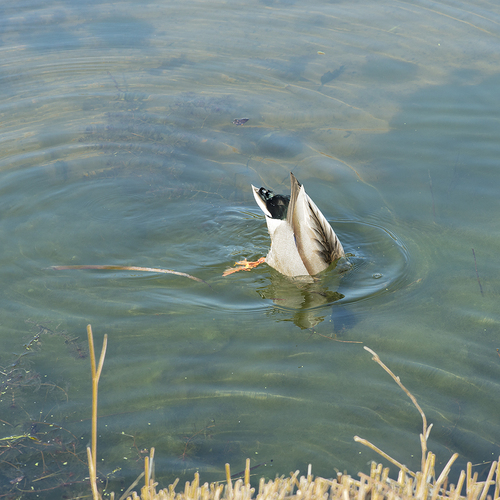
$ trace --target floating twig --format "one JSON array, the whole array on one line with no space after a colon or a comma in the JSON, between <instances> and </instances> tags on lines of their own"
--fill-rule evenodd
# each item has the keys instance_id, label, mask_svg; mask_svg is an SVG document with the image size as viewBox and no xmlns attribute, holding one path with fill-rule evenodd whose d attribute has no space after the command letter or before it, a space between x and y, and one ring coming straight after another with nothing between
<instances>
[{"instance_id":1,"label":"floating twig","mask_svg":"<svg viewBox=\"0 0 500 500\"><path fill-rule=\"evenodd\" d=\"M335 333L333 337L331 336L325 335L318 332L314 330L312 330L311 334L315 334L330 340L343 343L349 343L360 344L364 342L362 341L348 340L342 340L337 338Z\"/></svg>"},{"instance_id":2,"label":"floating twig","mask_svg":"<svg viewBox=\"0 0 500 500\"><path fill-rule=\"evenodd\" d=\"M146 272L165 273L172 274L189 278L198 282L203 283L211 287L207 282L201 279L186 273L176 271L167 269L157 268L130 266L108 265L74 265L70 266L52 266L51 269L58 270L72 270L85 269L108 270L116 270L137 271Z\"/></svg>"},{"instance_id":3,"label":"floating twig","mask_svg":"<svg viewBox=\"0 0 500 500\"><path fill-rule=\"evenodd\" d=\"M472 252L474 260L475 268L476 275L479 286L480 292L483 297L484 295L483 290L481 285L477 267L477 263L474 249L472 247Z\"/></svg>"}]
</instances>

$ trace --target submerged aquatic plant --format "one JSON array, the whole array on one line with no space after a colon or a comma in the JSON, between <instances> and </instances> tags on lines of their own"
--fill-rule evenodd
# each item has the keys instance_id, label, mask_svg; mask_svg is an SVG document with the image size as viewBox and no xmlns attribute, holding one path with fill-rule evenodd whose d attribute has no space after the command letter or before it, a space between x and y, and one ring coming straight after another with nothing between
<instances>
[{"instance_id":1,"label":"submerged aquatic plant","mask_svg":"<svg viewBox=\"0 0 500 500\"><path fill-rule=\"evenodd\" d=\"M87 357L86 347L80 343L79 339L49 323L27 319L26 323L32 326L32 332L22 345L21 351L9 357L7 362L0 367L0 403L1 423L3 430L0 440L0 472L1 482L0 497L13 498L29 497L29 494L41 495L43 491L52 496L64 494L69 487L74 493L88 490L88 482L85 478L87 465L82 453L81 438L77 425L71 425L68 420L70 402L69 391L66 382L53 382L46 375L38 372L34 358L47 349L48 337L52 337L51 341L52 345L64 345L77 360ZM46 354L53 357L54 353L49 350ZM2 359L7 355L4 351Z\"/></svg>"}]
</instances>

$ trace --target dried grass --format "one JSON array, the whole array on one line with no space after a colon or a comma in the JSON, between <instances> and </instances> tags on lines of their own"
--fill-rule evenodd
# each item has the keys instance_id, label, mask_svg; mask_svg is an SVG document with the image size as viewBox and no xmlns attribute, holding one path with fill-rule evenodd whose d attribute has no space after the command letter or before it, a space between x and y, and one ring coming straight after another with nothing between
<instances>
[{"instance_id":1,"label":"dried grass","mask_svg":"<svg viewBox=\"0 0 500 500\"><path fill-rule=\"evenodd\" d=\"M423 423L423 429L420 435L422 458L420 471L413 472L365 439L355 436L354 440L371 448L397 467L399 471L397 480L389 479L389 468L373 462L371 467L370 476L360 472L357 479L345 474L338 474L335 479L314 478L309 464L307 475L299 476L300 472L296 471L288 477L282 476L266 482L264 478L260 479L258 491L250 486L250 460L246 459L245 478L232 482L229 464L226 464L226 483L201 483L197 472L192 482L186 482L183 491L175 492L178 480L166 488L160 490L154 479L154 447L145 459L144 471L122 496L119 500L331 500L411 500L486 500L487 498L500 499L500 456L498 462L492 462L486 481L477 481L477 473L472 474L472 463L468 463L466 471L462 471L456 485L448 484L448 474L458 455L454 453L436 480L435 467L435 455L427 449L427 442L432 426L427 424L426 416L415 398L401 382L399 378L383 363L375 352L366 347L364 348L373 355L374 360L388 373L409 397L421 415ZM87 329L89 341L92 372L93 400L92 429L92 449L87 447L91 488L94 500L102 500L98 487L96 474L97 420L97 388L105 353L107 339L106 335L97 370L95 360L91 325ZM143 477L144 482L139 495L134 489ZM493 497L487 493L494 487ZM115 494L110 494L111 500L115 500Z\"/></svg>"}]
</instances>

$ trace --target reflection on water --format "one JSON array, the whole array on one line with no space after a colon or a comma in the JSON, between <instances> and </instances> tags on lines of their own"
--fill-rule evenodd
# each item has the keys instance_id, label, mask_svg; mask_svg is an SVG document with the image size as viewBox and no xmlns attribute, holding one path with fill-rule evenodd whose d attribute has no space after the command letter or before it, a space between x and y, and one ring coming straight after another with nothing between
<instances>
[{"instance_id":1,"label":"reflection on water","mask_svg":"<svg viewBox=\"0 0 500 500\"><path fill-rule=\"evenodd\" d=\"M110 341L100 389L100 472L118 488L136 478L145 449L156 445L157 477L162 485L200 469L206 481L223 479L226 461L237 469L248 456L270 477L313 464L314 473L331 477L335 468L355 474L377 456L353 443L353 435L364 436L413 469L419 465L419 415L361 348L365 343L377 352L416 396L433 425L429 445L443 464L455 450L461 454L457 469L469 460L477 464L498 457L498 358L497 213L498 157L498 7L477 1L424 4L387 1L380 3L269 1L237 6L191 0L176 4L70 2L1 6L0 144L2 343L2 418L9 458L0 464L3 490L11 491L47 490L47 499L87 489L82 455L89 438L89 377L84 338L86 324L92 323L97 341L106 332ZM222 278L223 270L244 257L254 261L267 253L270 239L249 185L271 186L278 192L289 192L289 172L293 170L339 235L352 265L346 273L331 268L312 283L292 282L266 266ZM212 288L180 276L94 270L50 271L50 266L81 264L161 267L191 274L209 282ZM70 472L59 472L62 454Z\"/></svg>"},{"instance_id":2,"label":"reflection on water","mask_svg":"<svg viewBox=\"0 0 500 500\"><path fill-rule=\"evenodd\" d=\"M257 292L264 299L272 300L276 306L276 311L281 311L283 319L290 316L295 325L302 329L312 328L325 319L326 312L324 307L320 310L317 309L342 299L344 296L336 291L328 289L319 281L304 280L300 277L296 278L289 278L282 276L272 276L270 284Z\"/></svg>"}]
</instances>

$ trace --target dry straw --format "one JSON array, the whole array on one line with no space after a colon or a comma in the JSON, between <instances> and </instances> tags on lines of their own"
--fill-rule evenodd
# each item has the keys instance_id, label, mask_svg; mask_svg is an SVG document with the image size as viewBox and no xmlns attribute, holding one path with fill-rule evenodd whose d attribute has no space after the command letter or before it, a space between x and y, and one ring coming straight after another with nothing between
<instances>
[{"instance_id":1,"label":"dry straw","mask_svg":"<svg viewBox=\"0 0 500 500\"><path fill-rule=\"evenodd\" d=\"M461 472L457 485L448 484L448 473L458 454L452 456L436 480L435 473L435 455L427 449L427 443L432 426L427 424L426 416L415 398L401 382L399 378L383 363L375 352L365 347L372 355L374 360L389 374L412 401L422 417L423 429L420 435L422 458L420 471L413 472L365 439L355 436L354 440L367 446L398 467L399 471L397 480L389 478L389 467L385 468L380 464L372 463L370 474L358 473L359 479L355 479L346 474L338 474L335 479L313 478L310 465L306 476L299 476L299 471L267 481L261 477L257 491L250 484L250 459L246 461L244 479L239 479L233 483L229 464L225 465L226 483L200 483L199 473L194 474L194 481L186 483L183 491L175 492L178 480L164 489L157 489L158 485L154 479L154 447L145 459L144 471L118 500L334 500L401 500L485 500L489 498L500 500L500 457L498 462L492 462L486 481L478 481L477 472L472 475L472 464L468 462L467 471ZM91 488L94 500L102 500L98 487L96 465L97 443L97 400L98 384L103 365L107 342L107 336L105 335L99 363L96 369L92 330L89 324L87 328L89 342L92 374L93 401L92 408L92 449L87 447ZM139 494L133 491L144 476L144 483ZM115 495L111 492L110 499L115 500ZM493 498L490 493L494 486Z\"/></svg>"}]
</instances>

